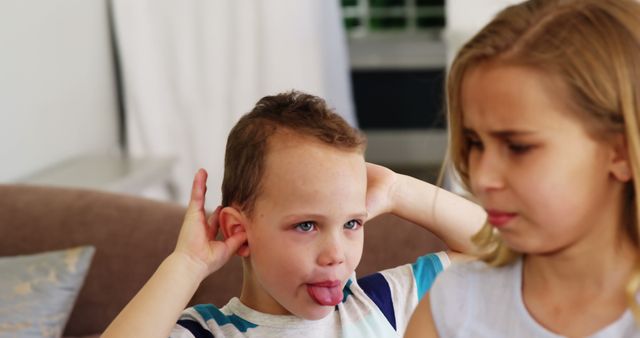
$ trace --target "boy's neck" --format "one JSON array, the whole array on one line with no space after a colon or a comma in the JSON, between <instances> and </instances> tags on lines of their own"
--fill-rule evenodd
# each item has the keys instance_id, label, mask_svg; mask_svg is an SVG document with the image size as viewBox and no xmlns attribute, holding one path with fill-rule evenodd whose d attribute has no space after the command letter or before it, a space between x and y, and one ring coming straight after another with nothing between
<instances>
[{"instance_id":1,"label":"boy's neck","mask_svg":"<svg viewBox=\"0 0 640 338\"><path fill-rule=\"evenodd\" d=\"M251 265L248 261L248 258L243 258L243 278L241 294L239 298L244 305L256 311L273 315L290 315L292 314L279 304L272 298L267 299L258 292L254 292L258 288L252 274Z\"/></svg>"}]
</instances>

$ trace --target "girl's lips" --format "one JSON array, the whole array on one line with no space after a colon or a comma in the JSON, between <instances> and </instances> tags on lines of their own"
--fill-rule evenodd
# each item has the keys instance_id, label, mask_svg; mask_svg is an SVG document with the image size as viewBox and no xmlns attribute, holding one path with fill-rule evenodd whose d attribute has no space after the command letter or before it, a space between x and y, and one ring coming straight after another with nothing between
<instances>
[{"instance_id":1,"label":"girl's lips","mask_svg":"<svg viewBox=\"0 0 640 338\"><path fill-rule=\"evenodd\" d=\"M506 224L514 218L515 218L517 214L515 213L504 212L493 210L487 210L488 217L487 219L489 223L493 226L497 228L500 228L506 226Z\"/></svg>"}]
</instances>

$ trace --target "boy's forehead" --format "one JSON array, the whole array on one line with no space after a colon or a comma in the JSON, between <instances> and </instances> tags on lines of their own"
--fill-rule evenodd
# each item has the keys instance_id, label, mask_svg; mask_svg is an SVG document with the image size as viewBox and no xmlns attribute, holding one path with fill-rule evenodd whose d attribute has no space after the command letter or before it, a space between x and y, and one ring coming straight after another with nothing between
<instances>
[{"instance_id":1,"label":"boy's forehead","mask_svg":"<svg viewBox=\"0 0 640 338\"><path fill-rule=\"evenodd\" d=\"M355 150L345 150L325 143L312 137L289 132L276 135L271 138L270 150L266 152L259 196L256 201L257 208L271 212L280 212L292 215L310 214L336 217L341 215L362 213L365 209L366 185L366 167L363 155Z\"/></svg>"},{"instance_id":2,"label":"boy's forehead","mask_svg":"<svg viewBox=\"0 0 640 338\"><path fill-rule=\"evenodd\" d=\"M360 175L366 180L366 168L363 154L354 149L345 149L325 143L311 136L302 135L295 132L288 131L274 134L269 140L266 152L263 179L270 176L288 180L290 183L298 177L310 179L318 175L323 175L327 172L332 172L340 176L341 174Z\"/></svg>"},{"instance_id":3,"label":"boy's forehead","mask_svg":"<svg viewBox=\"0 0 640 338\"><path fill-rule=\"evenodd\" d=\"M306 135L299 132L287 130L275 132L268 140L265 155L266 159L277 157L281 157L280 160L291 161L300 161L306 158L312 158L316 155L327 155L332 154L340 157L344 156L361 160L364 164L364 156L358 147L351 149L329 144L313 136ZM330 163L324 163L330 166L342 167L345 163Z\"/></svg>"},{"instance_id":4,"label":"boy's forehead","mask_svg":"<svg viewBox=\"0 0 640 338\"><path fill-rule=\"evenodd\" d=\"M316 139L312 136L305 135L301 132L295 131L288 128L277 128L275 132L267 139L267 145L266 150L267 154L276 151L283 149L301 145L308 143L315 143L320 141Z\"/></svg>"}]
</instances>

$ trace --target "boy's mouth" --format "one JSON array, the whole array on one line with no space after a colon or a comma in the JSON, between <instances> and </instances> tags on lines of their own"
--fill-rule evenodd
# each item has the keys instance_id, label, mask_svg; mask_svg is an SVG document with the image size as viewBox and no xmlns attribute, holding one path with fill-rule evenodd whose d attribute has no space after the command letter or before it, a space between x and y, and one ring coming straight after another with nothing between
<instances>
[{"instance_id":1,"label":"boy's mouth","mask_svg":"<svg viewBox=\"0 0 640 338\"><path fill-rule=\"evenodd\" d=\"M334 306L340 303L343 299L343 295L340 281L334 280L336 281L326 281L315 283L311 283L307 284L307 290L310 296L314 301L320 305L329 306Z\"/></svg>"}]
</instances>

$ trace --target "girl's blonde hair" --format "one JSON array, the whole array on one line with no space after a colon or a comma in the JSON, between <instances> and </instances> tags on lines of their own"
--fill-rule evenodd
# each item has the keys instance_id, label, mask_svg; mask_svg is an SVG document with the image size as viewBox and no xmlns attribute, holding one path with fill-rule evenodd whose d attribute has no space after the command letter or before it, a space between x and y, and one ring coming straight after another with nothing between
<instances>
[{"instance_id":1,"label":"girl's blonde hair","mask_svg":"<svg viewBox=\"0 0 640 338\"><path fill-rule=\"evenodd\" d=\"M475 36L461 48L453 62L447 81L447 96L450 146L448 155L465 188L469 189L468 147L462 133L461 86L465 73L483 63L494 62L533 68L559 80L567 89L569 106L592 136L605 140L612 135L625 134L633 178L627 185L624 209L625 230L633 242L638 248L640 220L638 212L640 204L636 196L640 190L640 104L640 4L634 0L533 0L506 8ZM473 239L486 254L485 261L494 266L504 265L514 261L519 255L506 245L488 224ZM635 295L640 285L640 268L636 268L627 288L629 303L637 320L640 320L640 308L635 300Z\"/></svg>"}]
</instances>

